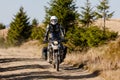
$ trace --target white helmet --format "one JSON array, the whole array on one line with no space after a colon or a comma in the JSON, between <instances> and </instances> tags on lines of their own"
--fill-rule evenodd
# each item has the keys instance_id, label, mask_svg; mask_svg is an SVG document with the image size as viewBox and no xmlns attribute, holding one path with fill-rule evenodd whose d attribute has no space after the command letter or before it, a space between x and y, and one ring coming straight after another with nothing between
<instances>
[{"instance_id":1,"label":"white helmet","mask_svg":"<svg viewBox=\"0 0 120 80\"><path fill-rule=\"evenodd\" d=\"M58 21L58 18L56 16L52 16L51 15L50 22L52 25L56 25Z\"/></svg>"}]
</instances>

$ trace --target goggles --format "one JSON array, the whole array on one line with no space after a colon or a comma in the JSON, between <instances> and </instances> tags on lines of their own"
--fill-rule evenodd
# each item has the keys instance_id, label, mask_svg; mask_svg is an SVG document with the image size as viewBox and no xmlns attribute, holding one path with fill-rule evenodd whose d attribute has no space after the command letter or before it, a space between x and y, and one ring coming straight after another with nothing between
<instances>
[{"instance_id":1,"label":"goggles","mask_svg":"<svg viewBox=\"0 0 120 80\"><path fill-rule=\"evenodd\" d=\"M57 20L58 19L52 19L51 22L55 22L56 24Z\"/></svg>"}]
</instances>

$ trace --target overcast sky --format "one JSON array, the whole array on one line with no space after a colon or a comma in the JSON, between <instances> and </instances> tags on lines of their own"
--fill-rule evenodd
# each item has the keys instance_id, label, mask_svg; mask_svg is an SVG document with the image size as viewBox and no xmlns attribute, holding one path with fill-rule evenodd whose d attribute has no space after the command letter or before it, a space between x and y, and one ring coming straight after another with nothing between
<instances>
[{"instance_id":1,"label":"overcast sky","mask_svg":"<svg viewBox=\"0 0 120 80\"><path fill-rule=\"evenodd\" d=\"M35 18L41 23L44 19L45 15L45 10L44 6L49 6L47 2L51 1L49 0L0 0L0 23L2 23L6 25L8 25L12 20L14 16L19 10L19 9L22 5L24 8L24 12L25 10L27 14L31 21L34 17ZM120 0L109 0L109 4L111 7L110 6L110 11L115 11L113 18L120 18ZM80 7L83 6L84 6L84 4L85 0L76 0L76 4L78 5L76 5L78 8L78 12L80 12ZM92 6L96 6L98 4L99 0L90 0L90 1L92 5Z\"/></svg>"}]
</instances>

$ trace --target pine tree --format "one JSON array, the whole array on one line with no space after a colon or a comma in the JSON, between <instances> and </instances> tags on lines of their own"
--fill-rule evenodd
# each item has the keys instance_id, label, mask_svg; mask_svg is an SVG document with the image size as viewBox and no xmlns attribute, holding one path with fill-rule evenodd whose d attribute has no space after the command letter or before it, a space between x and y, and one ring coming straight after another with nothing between
<instances>
[{"instance_id":1,"label":"pine tree","mask_svg":"<svg viewBox=\"0 0 120 80\"><path fill-rule=\"evenodd\" d=\"M80 21L82 25L83 23L83 26L89 27L89 26L94 20L95 15L94 14L93 8L91 6L91 2L90 4L89 0L86 0L85 6L80 8L82 9L80 16Z\"/></svg>"},{"instance_id":2,"label":"pine tree","mask_svg":"<svg viewBox=\"0 0 120 80\"><path fill-rule=\"evenodd\" d=\"M38 20L37 19L33 19L32 22L32 27L37 27L38 25Z\"/></svg>"},{"instance_id":3,"label":"pine tree","mask_svg":"<svg viewBox=\"0 0 120 80\"><path fill-rule=\"evenodd\" d=\"M30 36L32 40L39 40L41 43L43 41L45 30L41 27L33 27L32 31L31 36Z\"/></svg>"},{"instance_id":4,"label":"pine tree","mask_svg":"<svg viewBox=\"0 0 120 80\"><path fill-rule=\"evenodd\" d=\"M32 30L30 38L33 40L39 40L41 42L43 39L45 31L42 27L43 26L39 26L38 23L37 19L33 19L32 22Z\"/></svg>"},{"instance_id":5,"label":"pine tree","mask_svg":"<svg viewBox=\"0 0 120 80\"><path fill-rule=\"evenodd\" d=\"M31 27L29 22L29 18L27 16L25 11L24 13L24 9L22 6L19 10L19 12L13 17L15 17L11 23L10 24L10 28L8 32L8 35L7 40L8 38L8 43L15 45L17 45L21 44L24 40L28 39L31 33Z\"/></svg>"},{"instance_id":6,"label":"pine tree","mask_svg":"<svg viewBox=\"0 0 120 80\"><path fill-rule=\"evenodd\" d=\"M64 27L66 31L71 27L75 25L75 21L78 16L78 14L76 10L76 8L77 8L75 3L74 0L50 0L50 4L49 2L50 8L46 7L45 6L46 12L45 22L44 20L45 24L48 24L49 22L50 17L54 15L58 17L59 23Z\"/></svg>"},{"instance_id":7,"label":"pine tree","mask_svg":"<svg viewBox=\"0 0 120 80\"><path fill-rule=\"evenodd\" d=\"M109 9L110 8L108 0L102 0L98 6L97 7L97 13L96 11L97 18L102 18L104 23L103 30L104 34L105 32L105 30L106 26L105 28L106 19L108 19L112 17L114 13L115 12L111 12L110 14Z\"/></svg>"},{"instance_id":8,"label":"pine tree","mask_svg":"<svg viewBox=\"0 0 120 80\"><path fill-rule=\"evenodd\" d=\"M2 23L0 23L0 30L3 29L5 29L6 26Z\"/></svg>"}]
</instances>

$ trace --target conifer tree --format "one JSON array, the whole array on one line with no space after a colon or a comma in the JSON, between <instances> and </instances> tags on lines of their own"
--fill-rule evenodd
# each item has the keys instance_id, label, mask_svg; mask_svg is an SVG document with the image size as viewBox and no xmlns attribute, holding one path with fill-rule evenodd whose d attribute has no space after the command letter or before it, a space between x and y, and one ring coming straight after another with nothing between
<instances>
[{"instance_id":1,"label":"conifer tree","mask_svg":"<svg viewBox=\"0 0 120 80\"><path fill-rule=\"evenodd\" d=\"M37 19L33 19L32 22L32 27L37 27L38 26L38 22Z\"/></svg>"},{"instance_id":2,"label":"conifer tree","mask_svg":"<svg viewBox=\"0 0 120 80\"><path fill-rule=\"evenodd\" d=\"M6 26L2 23L0 23L0 30L3 29L5 29Z\"/></svg>"},{"instance_id":3,"label":"conifer tree","mask_svg":"<svg viewBox=\"0 0 120 80\"><path fill-rule=\"evenodd\" d=\"M114 13L115 12L111 12L110 14L109 9L110 8L108 0L102 0L98 6L97 7L97 13L96 11L97 18L102 18L104 23L103 30L105 34L105 27L106 19L108 19L112 17Z\"/></svg>"},{"instance_id":4,"label":"conifer tree","mask_svg":"<svg viewBox=\"0 0 120 80\"><path fill-rule=\"evenodd\" d=\"M82 25L83 23L83 26L89 27L89 25L93 22L95 18L93 17L95 17L93 9L91 6L91 2L90 4L89 0L86 0L85 6L80 8L82 9L82 10L80 14L80 21Z\"/></svg>"},{"instance_id":5,"label":"conifer tree","mask_svg":"<svg viewBox=\"0 0 120 80\"><path fill-rule=\"evenodd\" d=\"M39 40L41 42L43 39L45 30L44 32L44 30L41 25L40 27L38 24L38 23L37 19L33 19L32 22L32 30L30 38L33 40Z\"/></svg>"},{"instance_id":6,"label":"conifer tree","mask_svg":"<svg viewBox=\"0 0 120 80\"><path fill-rule=\"evenodd\" d=\"M49 22L50 17L54 15L58 17L59 23L64 27L66 31L71 27L73 27L75 25L75 21L77 17L78 19L78 14L76 10L76 8L77 8L74 0L50 0L50 4L49 2L50 8L46 7L45 6L46 11L46 15L45 20L44 22L48 24Z\"/></svg>"},{"instance_id":7,"label":"conifer tree","mask_svg":"<svg viewBox=\"0 0 120 80\"><path fill-rule=\"evenodd\" d=\"M20 45L24 40L28 39L31 33L31 27L29 22L29 18L27 16L25 11L24 13L24 9L22 6L19 10L19 12L13 17L15 17L11 23L10 24L10 28L8 32L8 38L7 36L8 42L9 43L15 45Z\"/></svg>"}]
</instances>

